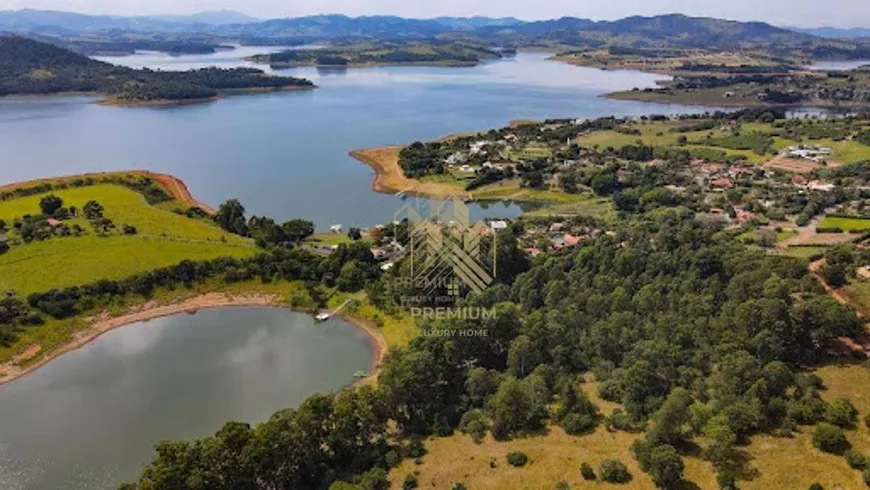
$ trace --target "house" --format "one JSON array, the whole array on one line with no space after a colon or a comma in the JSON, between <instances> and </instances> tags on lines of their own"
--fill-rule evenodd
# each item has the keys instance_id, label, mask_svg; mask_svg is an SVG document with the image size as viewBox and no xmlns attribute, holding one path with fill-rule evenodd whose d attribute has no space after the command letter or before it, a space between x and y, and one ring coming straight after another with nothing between
<instances>
[{"instance_id":1,"label":"house","mask_svg":"<svg viewBox=\"0 0 870 490\"><path fill-rule=\"evenodd\" d=\"M797 186L806 186L808 182L807 180L804 176L800 175L795 175L792 179L792 183Z\"/></svg>"},{"instance_id":2,"label":"house","mask_svg":"<svg viewBox=\"0 0 870 490\"><path fill-rule=\"evenodd\" d=\"M446 158L445 162L449 165L459 164L467 162L467 157L464 153L457 151Z\"/></svg>"},{"instance_id":3,"label":"house","mask_svg":"<svg viewBox=\"0 0 870 490\"><path fill-rule=\"evenodd\" d=\"M471 154L478 154L482 152L484 148L488 143L487 141L476 141L470 145L470 150Z\"/></svg>"},{"instance_id":4,"label":"house","mask_svg":"<svg viewBox=\"0 0 870 490\"><path fill-rule=\"evenodd\" d=\"M736 216L739 223L745 223L745 222L750 220L755 217L755 214L744 210L737 210L736 212Z\"/></svg>"},{"instance_id":5,"label":"house","mask_svg":"<svg viewBox=\"0 0 870 490\"><path fill-rule=\"evenodd\" d=\"M817 180L808 183L807 185L808 189L816 191L826 192L830 192L835 188L835 184L826 183L822 181Z\"/></svg>"},{"instance_id":6,"label":"house","mask_svg":"<svg viewBox=\"0 0 870 490\"><path fill-rule=\"evenodd\" d=\"M64 223L61 221L54 218L48 218L46 221L49 226L54 227L58 227L63 225Z\"/></svg>"},{"instance_id":7,"label":"house","mask_svg":"<svg viewBox=\"0 0 870 490\"><path fill-rule=\"evenodd\" d=\"M387 259L389 255L387 251L382 249L376 248L375 248L370 249L370 250L373 256L376 261L381 261Z\"/></svg>"},{"instance_id":8,"label":"house","mask_svg":"<svg viewBox=\"0 0 870 490\"><path fill-rule=\"evenodd\" d=\"M721 177L723 178L718 178L711 181L710 184L714 187L725 189L731 189L734 185L732 179Z\"/></svg>"},{"instance_id":9,"label":"house","mask_svg":"<svg viewBox=\"0 0 870 490\"><path fill-rule=\"evenodd\" d=\"M394 263L392 262L386 262L380 266L380 269L385 272L390 270L394 267Z\"/></svg>"},{"instance_id":10,"label":"house","mask_svg":"<svg viewBox=\"0 0 870 490\"><path fill-rule=\"evenodd\" d=\"M333 224L335 225L331 225L329 229L331 233L341 233L343 226L340 224Z\"/></svg>"},{"instance_id":11,"label":"house","mask_svg":"<svg viewBox=\"0 0 870 490\"><path fill-rule=\"evenodd\" d=\"M543 253L540 249L532 247L528 247L530 248L525 248L524 251L532 257L536 257Z\"/></svg>"},{"instance_id":12,"label":"house","mask_svg":"<svg viewBox=\"0 0 870 490\"><path fill-rule=\"evenodd\" d=\"M549 228L549 232L552 233L557 233L562 231L564 227L564 224L560 222L556 222L558 223L553 223Z\"/></svg>"},{"instance_id":13,"label":"house","mask_svg":"<svg viewBox=\"0 0 870 490\"><path fill-rule=\"evenodd\" d=\"M563 237L564 242L565 246L576 246L582 239L582 237L576 236L569 234L565 234Z\"/></svg>"},{"instance_id":14,"label":"house","mask_svg":"<svg viewBox=\"0 0 870 490\"><path fill-rule=\"evenodd\" d=\"M508 228L508 224L506 221L500 220L498 221L493 221L489 222L490 228L495 231L497 231L504 230Z\"/></svg>"}]
</instances>

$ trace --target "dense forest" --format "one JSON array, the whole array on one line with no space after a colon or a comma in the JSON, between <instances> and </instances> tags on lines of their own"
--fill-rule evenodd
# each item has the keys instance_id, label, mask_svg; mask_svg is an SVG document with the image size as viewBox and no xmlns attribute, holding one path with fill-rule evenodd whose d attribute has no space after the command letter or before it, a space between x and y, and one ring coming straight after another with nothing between
<instances>
[{"instance_id":1,"label":"dense forest","mask_svg":"<svg viewBox=\"0 0 870 490\"><path fill-rule=\"evenodd\" d=\"M494 307L495 318L476 320L447 320L423 326L427 329L450 330L484 329L488 337L420 336L408 346L388 353L376 386L311 397L295 409L282 410L258 427L232 421L211 437L188 442L159 443L156 458L130 488L155 489L200 488L387 489L386 472L404 457L417 458L426 451L420 437L462 432L479 441L488 432L498 439L525 437L557 424L578 438L603 423L611 430L645 431L646 436L633 446L634 456L660 487L676 488L682 477L684 452L698 449L717 469L721 488L736 488L737 481L752 475L742 448L756 433L788 434L802 425L817 425L821 450L842 452L840 427L854 425L857 414L847 399L830 405L819 397L820 380L803 370L819 360L835 337L855 335L862 327L854 312L828 296L802 260L771 256L744 247L723 235L715 224L696 219L689 210L677 208L647 214L612 235L602 235L563 255L541 257L533 264L515 260L499 285L467 300L467 306ZM602 398L622 403L624 409L604 418L579 387L585 373L594 372ZM388 277L366 281L373 300L388 310L396 299ZM522 224L503 232L503 247L514 247Z\"/></svg>"},{"instance_id":2,"label":"dense forest","mask_svg":"<svg viewBox=\"0 0 870 490\"><path fill-rule=\"evenodd\" d=\"M248 89L277 89L287 87L307 87L313 84L308 80L291 77L266 76L261 70L246 68L225 69L207 68L182 72L167 72L144 69L139 70L103 63L55 46L19 36L0 37L0 96L15 94L47 94L67 92L81 92L105 94L122 101L134 102L161 101L177 101L214 97L222 91Z\"/></svg>"}]
</instances>

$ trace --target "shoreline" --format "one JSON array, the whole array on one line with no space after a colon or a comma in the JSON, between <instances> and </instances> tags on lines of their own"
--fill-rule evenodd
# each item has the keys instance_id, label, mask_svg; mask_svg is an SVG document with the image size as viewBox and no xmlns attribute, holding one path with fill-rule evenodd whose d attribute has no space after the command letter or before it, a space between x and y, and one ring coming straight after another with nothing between
<instances>
[{"instance_id":1,"label":"shoreline","mask_svg":"<svg viewBox=\"0 0 870 490\"><path fill-rule=\"evenodd\" d=\"M103 94L98 94L102 99L97 102L97 105L115 107L135 108L142 107L179 107L189 105L205 104L221 100L229 96L244 95L254 95L261 94L313 90L319 87L316 85L289 85L281 87L253 87L233 89L227 89L219 90L216 95L208 97L175 100L161 99L148 101L130 100L125 100Z\"/></svg>"},{"instance_id":2,"label":"shoreline","mask_svg":"<svg viewBox=\"0 0 870 490\"><path fill-rule=\"evenodd\" d=\"M317 85L291 85L280 87L253 87L234 89L226 89L218 90L215 96L174 100L166 99L148 100L123 100L109 94L94 92L62 92L43 94L11 94L0 97L0 99L32 99L39 100L53 97L57 98L70 97L89 97L94 99L91 103L106 107L141 108L148 107L177 107L215 102L228 96L243 95L253 95L257 94L312 90L319 88Z\"/></svg>"},{"instance_id":3,"label":"shoreline","mask_svg":"<svg viewBox=\"0 0 870 490\"><path fill-rule=\"evenodd\" d=\"M70 341L53 351L43 354L39 360L24 367L18 366L19 362L29 360L38 355L41 349L37 344L25 350L25 357L20 356L0 364L0 386L8 384L36 371L63 355L84 347L110 331L135 324L184 313L194 314L200 310L219 308L254 307L282 308L299 313L305 313L291 308L283 302L278 295L253 293L235 295L214 292L206 293L177 302L162 305L151 301L132 307L119 316L111 316L104 312L96 316L87 318L91 326L75 333ZM372 349L371 369L366 378L352 381L348 386L352 386L363 383L372 383L376 381L388 347L385 339L376 328L348 315L339 315L335 317L345 321L364 333ZM31 356L26 356L29 351Z\"/></svg>"},{"instance_id":4,"label":"shoreline","mask_svg":"<svg viewBox=\"0 0 870 490\"><path fill-rule=\"evenodd\" d=\"M173 175L147 170L130 170L126 171L92 172L56 177L40 178L5 184L0 184L0 193L8 192L45 183L63 183L80 179L91 178L98 179L107 177L131 175L148 177L157 182L166 190L173 199L193 207L198 207L210 215L217 213L214 208L194 198L183 180Z\"/></svg>"},{"instance_id":5,"label":"shoreline","mask_svg":"<svg viewBox=\"0 0 870 490\"><path fill-rule=\"evenodd\" d=\"M351 157L371 168L375 174L371 184L371 189L376 192L387 194L395 194L401 192L406 194L425 197L444 198L463 196L471 198L473 194L450 185L424 182L406 177L398 163L398 154L403 146L386 146L373 148L354 150L349 153Z\"/></svg>"}]
</instances>

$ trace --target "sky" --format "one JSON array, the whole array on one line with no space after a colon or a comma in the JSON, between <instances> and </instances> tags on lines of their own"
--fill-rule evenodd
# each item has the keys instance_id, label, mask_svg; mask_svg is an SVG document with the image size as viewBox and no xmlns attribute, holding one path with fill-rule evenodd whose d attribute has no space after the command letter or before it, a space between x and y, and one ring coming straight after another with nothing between
<instances>
[{"instance_id":1,"label":"sky","mask_svg":"<svg viewBox=\"0 0 870 490\"><path fill-rule=\"evenodd\" d=\"M418 18L428 18L445 15L454 16L484 15L489 16L512 16L524 19L542 19L569 16L597 19L615 19L633 15L652 15L677 12L692 15L743 20L758 20L777 25L816 27L823 26L870 28L870 0L534 0L255 0L0 0L0 10L28 8L73 11L91 14L132 15L192 13L205 10L231 9L262 18L273 18L328 13L341 13L349 15L368 15L387 14Z\"/></svg>"}]
</instances>

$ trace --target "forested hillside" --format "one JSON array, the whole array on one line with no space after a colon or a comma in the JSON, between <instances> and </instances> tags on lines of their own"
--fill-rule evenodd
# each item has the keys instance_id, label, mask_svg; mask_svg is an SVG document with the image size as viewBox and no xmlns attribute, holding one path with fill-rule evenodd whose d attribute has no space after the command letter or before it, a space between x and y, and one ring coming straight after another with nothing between
<instances>
[{"instance_id":1,"label":"forested hillside","mask_svg":"<svg viewBox=\"0 0 870 490\"><path fill-rule=\"evenodd\" d=\"M181 72L164 72L145 69L137 70L113 65L95 60L49 44L18 36L0 37L0 96L14 94L46 94L66 92L80 92L105 94L123 102L176 101L214 97L224 90L240 89L297 87L312 86L310 81L298 78L268 76L256 69L223 69L211 68Z\"/></svg>"},{"instance_id":2,"label":"forested hillside","mask_svg":"<svg viewBox=\"0 0 870 490\"><path fill-rule=\"evenodd\" d=\"M799 426L820 424L822 432L838 433L838 426L854 426L856 415L847 402L828 404L819 396L820 380L801 371L818 360L834 338L856 334L862 325L853 312L827 295L802 260L767 256L719 235L716 226L694 218L688 210L672 209L651 214L613 235L603 235L562 256L547 256L531 266L514 254L499 255L505 282L472 299L470 305L496 308L495 318L480 320L447 320L428 327L442 331L486 330L488 336L422 335L406 347L389 353L376 386L311 397L295 410L284 410L254 429L244 423L229 423L214 436L193 442L159 444L157 457L130 489L230 488L358 489L387 488L385 473L404 457L416 458L426 452L418 436L463 431L478 441L490 432L495 439L522 438L556 424L579 438L604 422L612 430L645 431L647 436L632 448L642 468L663 488L682 488L683 453L699 448L717 471L722 488L735 488L736 480L752 477L751 465L740 446L759 433L789 434ZM625 409L605 419L578 386L587 371L595 374L602 399L620 402ZM366 288L374 300L388 310L394 300L386 277L380 285ZM510 250L520 229L502 232L502 253Z\"/></svg>"}]
</instances>

